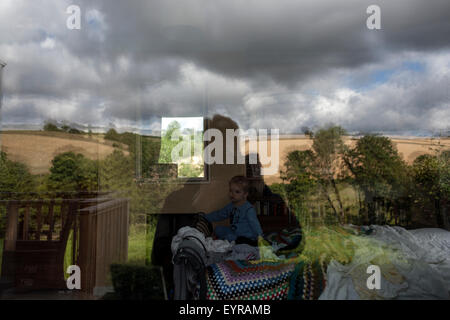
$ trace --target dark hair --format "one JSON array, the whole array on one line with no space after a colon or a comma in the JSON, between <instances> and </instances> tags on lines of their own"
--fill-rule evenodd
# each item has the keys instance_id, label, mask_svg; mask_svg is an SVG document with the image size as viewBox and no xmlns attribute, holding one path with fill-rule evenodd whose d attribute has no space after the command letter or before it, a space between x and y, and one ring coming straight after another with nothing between
<instances>
[{"instance_id":1,"label":"dark hair","mask_svg":"<svg viewBox=\"0 0 450 320\"><path fill-rule=\"evenodd\" d=\"M247 193L249 190L249 184L248 179L244 176L243 176L239 175L241 176L236 176L232 177L229 183L230 185L232 184L236 184L240 185L243 190L243 191Z\"/></svg>"}]
</instances>

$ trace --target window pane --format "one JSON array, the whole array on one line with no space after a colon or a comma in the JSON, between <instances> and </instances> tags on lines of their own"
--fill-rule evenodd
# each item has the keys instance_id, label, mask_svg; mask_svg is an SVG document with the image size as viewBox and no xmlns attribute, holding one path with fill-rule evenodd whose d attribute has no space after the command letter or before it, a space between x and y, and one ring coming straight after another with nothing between
<instances>
[{"instance_id":1,"label":"window pane","mask_svg":"<svg viewBox=\"0 0 450 320\"><path fill-rule=\"evenodd\" d=\"M177 164L177 176L181 178L204 178L203 145L203 117L163 117L161 121L161 147L159 159L159 164Z\"/></svg>"}]
</instances>

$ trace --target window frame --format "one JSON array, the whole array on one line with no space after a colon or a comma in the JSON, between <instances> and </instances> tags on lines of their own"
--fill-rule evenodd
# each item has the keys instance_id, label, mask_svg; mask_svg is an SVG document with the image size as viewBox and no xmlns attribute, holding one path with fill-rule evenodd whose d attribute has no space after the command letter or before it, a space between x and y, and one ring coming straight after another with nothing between
<instances>
[{"instance_id":1,"label":"window frame","mask_svg":"<svg viewBox=\"0 0 450 320\"><path fill-rule=\"evenodd\" d=\"M142 184L155 184L159 183L168 184L206 184L210 183L210 165L207 164L203 158L204 177L193 177L161 178L155 179L142 177L142 147L141 136L142 135L138 134L136 140L136 174L135 178L137 183ZM206 117L202 116L201 117L203 120L203 135L208 128L208 122ZM204 152L206 145L205 141L203 139L202 144L203 142L202 152ZM155 165L159 165L156 162Z\"/></svg>"}]
</instances>

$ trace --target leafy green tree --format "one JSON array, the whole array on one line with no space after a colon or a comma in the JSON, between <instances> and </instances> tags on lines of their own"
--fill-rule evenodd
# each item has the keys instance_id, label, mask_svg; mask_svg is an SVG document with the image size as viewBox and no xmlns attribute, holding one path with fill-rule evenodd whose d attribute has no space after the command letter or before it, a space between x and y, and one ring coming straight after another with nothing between
<instances>
[{"instance_id":1,"label":"leafy green tree","mask_svg":"<svg viewBox=\"0 0 450 320\"><path fill-rule=\"evenodd\" d=\"M312 150L300 151L296 150L289 153L285 163L285 171L280 171L280 176L283 181L282 185L277 187L282 188L278 191L287 198L287 201L290 206L301 212L302 211L306 210L306 203L312 191L315 190L316 182L313 176L313 168L312 164L314 157Z\"/></svg>"},{"instance_id":2,"label":"leafy green tree","mask_svg":"<svg viewBox=\"0 0 450 320\"><path fill-rule=\"evenodd\" d=\"M148 168L150 164L154 164L158 162L159 152L161 140L155 137L141 136L134 133L126 132L118 134L114 129L109 129L105 136L105 139L119 142L128 146L128 149L132 156L135 157L137 152L136 147L139 141L140 143L140 154L142 162L142 167L144 171Z\"/></svg>"},{"instance_id":3,"label":"leafy green tree","mask_svg":"<svg viewBox=\"0 0 450 320\"><path fill-rule=\"evenodd\" d=\"M114 150L114 152L107 156L104 160L100 161L99 168L99 178L100 190L104 191L108 191L129 190L134 184L135 173L132 158L125 156L123 152L118 150Z\"/></svg>"},{"instance_id":4,"label":"leafy green tree","mask_svg":"<svg viewBox=\"0 0 450 320\"><path fill-rule=\"evenodd\" d=\"M61 131L61 129L60 129L55 125L51 123L46 123L43 128L44 131L57 132Z\"/></svg>"},{"instance_id":5,"label":"leafy green tree","mask_svg":"<svg viewBox=\"0 0 450 320\"><path fill-rule=\"evenodd\" d=\"M167 129L163 133L161 139L161 146L159 156L159 163L175 163L175 159L172 159L172 152L175 146L176 146L180 143L186 143L185 148L189 143L190 149L188 152L190 157L195 156L195 146L203 144L203 132L196 132L191 128L186 128L181 133L181 125L176 121L174 121L169 124ZM178 163L178 175L182 177L198 177L202 175L204 168L202 163L195 163L189 162L187 163ZM184 152L186 149L183 149L183 154ZM184 157L182 156L180 153L180 157Z\"/></svg>"},{"instance_id":6,"label":"leafy green tree","mask_svg":"<svg viewBox=\"0 0 450 320\"><path fill-rule=\"evenodd\" d=\"M120 136L115 129L112 128L108 130L104 138L108 140L119 141L120 143Z\"/></svg>"},{"instance_id":7,"label":"leafy green tree","mask_svg":"<svg viewBox=\"0 0 450 320\"><path fill-rule=\"evenodd\" d=\"M423 212L433 212L436 219L436 224L440 227L445 227L445 214L443 211L444 203L448 202L450 191L449 184L450 186L450 152L446 151L438 155L432 155L428 154L422 155L415 159L413 166L413 172L415 187L414 197L416 203Z\"/></svg>"},{"instance_id":8,"label":"leafy green tree","mask_svg":"<svg viewBox=\"0 0 450 320\"><path fill-rule=\"evenodd\" d=\"M141 162L142 174L145 176L150 170L151 166L158 163L159 159L161 139L160 138L148 137L142 136L140 140L141 142Z\"/></svg>"},{"instance_id":9,"label":"leafy green tree","mask_svg":"<svg viewBox=\"0 0 450 320\"><path fill-rule=\"evenodd\" d=\"M48 178L48 189L56 191L96 191L98 188L98 169L95 161L86 158L81 154L76 154L72 152L66 152L56 156L52 161L52 166L50 169L50 174Z\"/></svg>"},{"instance_id":10,"label":"leafy green tree","mask_svg":"<svg viewBox=\"0 0 450 320\"><path fill-rule=\"evenodd\" d=\"M204 171L202 170L204 170L203 166L199 165L190 164L186 164L182 163L179 168L179 176L182 177L201 177Z\"/></svg>"},{"instance_id":11,"label":"leafy green tree","mask_svg":"<svg viewBox=\"0 0 450 320\"><path fill-rule=\"evenodd\" d=\"M161 148L159 158L159 163L173 163L171 154L172 150L177 144L181 142L183 138L180 131L181 125L176 121L174 121L169 124L167 129L163 133L161 139Z\"/></svg>"},{"instance_id":12,"label":"leafy green tree","mask_svg":"<svg viewBox=\"0 0 450 320\"><path fill-rule=\"evenodd\" d=\"M341 167L341 158L345 148L343 137L346 133L344 129L338 126L333 126L319 130L314 135L312 149L314 154L312 158L313 168L313 174L321 188L323 194L336 215L340 214L341 217L344 218L344 209L336 181ZM338 206L336 207L331 197L332 193L335 196Z\"/></svg>"},{"instance_id":13,"label":"leafy green tree","mask_svg":"<svg viewBox=\"0 0 450 320\"><path fill-rule=\"evenodd\" d=\"M354 176L355 184L363 191L364 197L364 202L370 224L376 223L375 203L381 199L387 199L398 204L401 199L407 197L408 193L409 180L408 168L399 155L396 149L389 138L375 135L366 135L358 140L355 147L346 151L343 159L347 167Z\"/></svg>"},{"instance_id":14,"label":"leafy green tree","mask_svg":"<svg viewBox=\"0 0 450 320\"><path fill-rule=\"evenodd\" d=\"M160 212L163 203L168 194L177 185L171 184L163 184L156 181L150 184L142 184L136 180L136 175L134 163L135 159L132 155L126 156L122 151L116 150L99 163L99 189L102 191L108 191L113 192L118 196L127 197L130 201L130 215L132 224L139 223L144 223L146 214Z\"/></svg>"},{"instance_id":15,"label":"leafy green tree","mask_svg":"<svg viewBox=\"0 0 450 320\"><path fill-rule=\"evenodd\" d=\"M284 187L288 196L290 204L302 210L306 209L304 206L312 190L320 191L320 194L328 203L333 210L336 216L340 215L343 220L344 216L344 211L336 180L339 175L341 164L341 157L345 149L343 138L345 134L345 130L337 126L333 126L317 131L314 135L310 131L313 141L311 150L303 151L294 151L289 154L285 163L286 170L281 173L281 178L289 183Z\"/></svg>"},{"instance_id":16,"label":"leafy green tree","mask_svg":"<svg viewBox=\"0 0 450 320\"><path fill-rule=\"evenodd\" d=\"M92 160L84 157L79 164L80 175L79 185L78 183L79 190L87 191L92 192L98 191L98 170L99 166L98 164L98 160Z\"/></svg>"},{"instance_id":17,"label":"leafy green tree","mask_svg":"<svg viewBox=\"0 0 450 320\"><path fill-rule=\"evenodd\" d=\"M21 163L9 160L5 152L0 152L0 192L28 192L32 191L35 185L35 182L27 166Z\"/></svg>"},{"instance_id":18,"label":"leafy green tree","mask_svg":"<svg viewBox=\"0 0 450 320\"><path fill-rule=\"evenodd\" d=\"M450 150L446 150L442 152L441 153L439 157L440 165L440 178L439 182L441 190L441 193L443 197L446 201L450 200Z\"/></svg>"},{"instance_id":19,"label":"leafy green tree","mask_svg":"<svg viewBox=\"0 0 450 320\"><path fill-rule=\"evenodd\" d=\"M308 138L313 139L314 136L314 132L308 127L307 126L303 126L301 129L301 131L305 134L303 135L310 137Z\"/></svg>"}]
</instances>

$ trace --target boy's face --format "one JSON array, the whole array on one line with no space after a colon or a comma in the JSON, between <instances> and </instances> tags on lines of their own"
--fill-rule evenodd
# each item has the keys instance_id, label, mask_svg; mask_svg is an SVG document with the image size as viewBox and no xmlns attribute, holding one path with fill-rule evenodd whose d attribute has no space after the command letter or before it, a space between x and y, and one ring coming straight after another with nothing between
<instances>
[{"instance_id":1,"label":"boy's face","mask_svg":"<svg viewBox=\"0 0 450 320\"><path fill-rule=\"evenodd\" d=\"M229 187L229 195L232 203L236 204L240 204L243 203L247 200L248 192L244 192L244 191L241 186L237 184L231 183Z\"/></svg>"}]
</instances>

